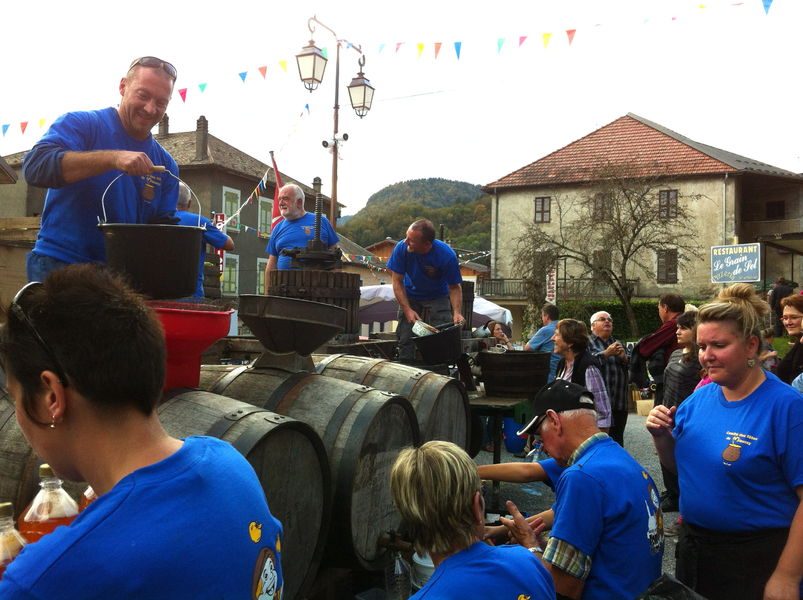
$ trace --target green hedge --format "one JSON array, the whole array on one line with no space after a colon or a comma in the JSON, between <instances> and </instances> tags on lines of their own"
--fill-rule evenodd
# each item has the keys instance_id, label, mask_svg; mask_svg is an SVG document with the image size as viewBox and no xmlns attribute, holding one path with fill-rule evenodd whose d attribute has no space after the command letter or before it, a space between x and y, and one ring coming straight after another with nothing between
<instances>
[{"instance_id":1,"label":"green hedge","mask_svg":"<svg viewBox=\"0 0 803 600\"><path fill-rule=\"evenodd\" d=\"M584 321L588 327L591 315L598 311L605 311L610 314L614 322L614 335L617 339L629 341L634 340L657 329L661 324L657 310L657 300L637 299L631 302L639 329L639 334L632 332L621 301L612 299L598 299L594 300L564 300L559 303L560 318L572 318ZM699 306L705 302L701 300L686 300L694 305Z\"/></svg>"}]
</instances>

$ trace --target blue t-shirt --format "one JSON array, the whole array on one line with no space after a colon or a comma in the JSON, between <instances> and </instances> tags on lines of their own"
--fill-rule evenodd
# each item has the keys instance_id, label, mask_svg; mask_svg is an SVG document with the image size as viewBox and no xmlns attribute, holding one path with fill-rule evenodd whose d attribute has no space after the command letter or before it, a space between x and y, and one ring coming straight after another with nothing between
<instances>
[{"instance_id":1,"label":"blue t-shirt","mask_svg":"<svg viewBox=\"0 0 803 600\"><path fill-rule=\"evenodd\" d=\"M803 485L803 396L771 373L765 373L767 379L749 396L739 401L727 402L719 385L711 384L701 387L682 403L676 412L673 433L676 440L675 455L681 490L680 510L685 519L691 524L721 532L743 532L757 529L789 527L800 502L794 488Z\"/></svg>"},{"instance_id":2,"label":"blue t-shirt","mask_svg":"<svg viewBox=\"0 0 803 600\"><path fill-rule=\"evenodd\" d=\"M0 584L0 597L5 600L54 598L82 600L120 598L139 598L151 600L185 598L277 598L283 585L281 562L281 526L268 509L264 493L251 465L228 443L209 437L188 437L178 451L166 459L133 472L90 505L70 526L58 528L34 544L28 545L8 567Z\"/></svg>"},{"instance_id":3,"label":"blue t-shirt","mask_svg":"<svg viewBox=\"0 0 803 600\"><path fill-rule=\"evenodd\" d=\"M594 442L559 477L556 488L555 522L550 535L570 544L591 557L591 570L584 584L583 599L637 598L661 572L664 541L659 495L654 483L645 469L640 465L617 443L606 436Z\"/></svg>"},{"instance_id":4,"label":"blue t-shirt","mask_svg":"<svg viewBox=\"0 0 803 600\"><path fill-rule=\"evenodd\" d=\"M292 257L280 255L282 250L300 247L306 249L307 243L315 238L315 214L307 212L304 216L294 220L283 219L272 231L266 251L269 255L278 257L277 269L282 270L292 270ZM321 240L328 248L338 243L339 239L326 217L321 216L320 235Z\"/></svg>"},{"instance_id":5,"label":"blue t-shirt","mask_svg":"<svg viewBox=\"0 0 803 600\"><path fill-rule=\"evenodd\" d=\"M207 243L218 249L223 248L228 240L228 235L219 230L208 218L200 215L200 226L205 228L203 239L199 253L198 277L196 289L193 297L200 298L204 298L204 291L203 286L204 278L205 244ZM176 216L179 220L179 225L186 226L199 226L199 214L183 211L177 211Z\"/></svg>"},{"instance_id":6,"label":"blue t-shirt","mask_svg":"<svg viewBox=\"0 0 803 600\"><path fill-rule=\"evenodd\" d=\"M528 598L532 600L555 599L555 592L552 577L542 564L531 552L520 546L507 545L494 547L481 542L476 542L469 547L445 559L436 569L425 585L411 598L417 600L430 600L484 598L506 600L516 600L520 598Z\"/></svg>"},{"instance_id":7,"label":"blue t-shirt","mask_svg":"<svg viewBox=\"0 0 803 600\"><path fill-rule=\"evenodd\" d=\"M553 458L547 458L537 462L545 471L547 478L543 483L554 491L560 476L565 469L566 468L562 466Z\"/></svg>"},{"instance_id":8,"label":"blue t-shirt","mask_svg":"<svg viewBox=\"0 0 803 600\"><path fill-rule=\"evenodd\" d=\"M123 172L114 170L67 185L61 179L61 156L67 151L121 150L142 152L148 155L153 164L165 166L173 175L178 175L177 163L164 148L150 136L142 141L130 137L123 127L116 109L108 108L103 110L68 113L58 118L25 157L23 171L27 183L41 187L48 187L38 236L34 249L37 253L69 263L104 262L106 257L103 235L98 227L98 220L103 218L102 197L108 185ZM146 223L156 217L172 216L176 209L178 180L167 173L153 173L147 176L123 176L112 184L105 196L106 217L108 223Z\"/></svg>"},{"instance_id":9,"label":"blue t-shirt","mask_svg":"<svg viewBox=\"0 0 803 600\"><path fill-rule=\"evenodd\" d=\"M557 366L560 360L560 356L554 353L554 342L552 338L554 335L557 323L556 321L553 321L541 327L532 337L528 343L532 351L537 352L547 352L551 353L550 360L550 368L548 382L552 381L556 378Z\"/></svg>"},{"instance_id":10,"label":"blue t-shirt","mask_svg":"<svg viewBox=\"0 0 803 600\"><path fill-rule=\"evenodd\" d=\"M428 253L420 254L409 252L406 244L403 239L395 247L387 263L388 268L393 272L404 275L404 287L409 299L421 301L430 300L448 296L450 285L460 284L462 279L456 254L453 249L440 240L433 240L432 247Z\"/></svg>"}]
</instances>

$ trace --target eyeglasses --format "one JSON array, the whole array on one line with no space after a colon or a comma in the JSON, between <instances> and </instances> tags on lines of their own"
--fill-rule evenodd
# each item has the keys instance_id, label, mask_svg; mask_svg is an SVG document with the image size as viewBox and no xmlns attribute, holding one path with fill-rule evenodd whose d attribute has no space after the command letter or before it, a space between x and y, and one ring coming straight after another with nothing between
<instances>
[{"instance_id":1,"label":"eyeglasses","mask_svg":"<svg viewBox=\"0 0 803 600\"><path fill-rule=\"evenodd\" d=\"M798 321L802 319L803 319L803 315L783 315L781 318L782 321Z\"/></svg>"},{"instance_id":2,"label":"eyeglasses","mask_svg":"<svg viewBox=\"0 0 803 600\"><path fill-rule=\"evenodd\" d=\"M10 310L19 321L26 327L43 350L52 361L53 369L63 385L67 387L68 383L65 372L52 350L44 340L22 307L20 302L24 297L27 292L37 286L41 286L42 282L30 282L21 288L17 293L11 303Z\"/></svg>"},{"instance_id":3,"label":"eyeglasses","mask_svg":"<svg viewBox=\"0 0 803 600\"><path fill-rule=\"evenodd\" d=\"M132 62L129 68L129 71L137 65L152 68L161 68L171 77L174 82L177 78L177 70L172 64L156 57L150 56L146 56L137 59Z\"/></svg>"},{"instance_id":4,"label":"eyeglasses","mask_svg":"<svg viewBox=\"0 0 803 600\"><path fill-rule=\"evenodd\" d=\"M612 318L608 317L602 317L595 319L594 323L595 322L599 322L600 321L604 322L608 322L612 323L613 322Z\"/></svg>"}]
</instances>

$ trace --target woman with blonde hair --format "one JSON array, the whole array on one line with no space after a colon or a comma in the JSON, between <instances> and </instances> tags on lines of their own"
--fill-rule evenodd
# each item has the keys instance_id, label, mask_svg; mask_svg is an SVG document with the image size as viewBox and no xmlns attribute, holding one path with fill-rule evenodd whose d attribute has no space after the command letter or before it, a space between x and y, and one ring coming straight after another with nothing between
<instances>
[{"instance_id":1,"label":"woman with blonde hair","mask_svg":"<svg viewBox=\"0 0 803 600\"><path fill-rule=\"evenodd\" d=\"M799 393L762 368L758 359L762 319L770 309L749 284L736 284L721 291L717 298L699 309L697 331L700 361L714 383L700 388L678 407L656 406L647 418L647 427L653 438L662 464L678 472L681 492L680 505L683 521L678 542L677 577L710 600L722 598L799 598L803 573L803 400Z\"/></svg>"}]
</instances>

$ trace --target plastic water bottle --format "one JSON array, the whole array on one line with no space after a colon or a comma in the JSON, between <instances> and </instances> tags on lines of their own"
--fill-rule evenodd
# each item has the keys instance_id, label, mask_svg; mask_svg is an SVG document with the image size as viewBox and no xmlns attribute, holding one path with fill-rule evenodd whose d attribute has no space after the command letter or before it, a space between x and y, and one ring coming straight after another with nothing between
<instances>
[{"instance_id":1,"label":"plastic water bottle","mask_svg":"<svg viewBox=\"0 0 803 600\"><path fill-rule=\"evenodd\" d=\"M51 532L58 526L70 524L75 518L79 511L78 505L62 487L62 481L56 477L51 467L46 464L42 464L39 469L41 490L37 494L29 507L21 516L19 523L19 530L29 543L37 541L43 536Z\"/></svg>"},{"instance_id":2,"label":"plastic water bottle","mask_svg":"<svg viewBox=\"0 0 803 600\"><path fill-rule=\"evenodd\" d=\"M9 502L0 503L0 577L1 579L7 566L19 553L26 544L25 540L19 532L15 528L13 520L13 505Z\"/></svg>"},{"instance_id":3,"label":"plastic water bottle","mask_svg":"<svg viewBox=\"0 0 803 600\"><path fill-rule=\"evenodd\" d=\"M386 600L407 600L411 594L411 577L409 564L405 561L400 552L396 551L390 564L385 569L385 578Z\"/></svg>"},{"instance_id":4,"label":"plastic water bottle","mask_svg":"<svg viewBox=\"0 0 803 600\"><path fill-rule=\"evenodd\" d=\"M543 441L538 441L533 444L532 450L526 455L525 460L527 462L538 462L547 458L547 456L543 448Z\"/></svg>"}]
</instances>

